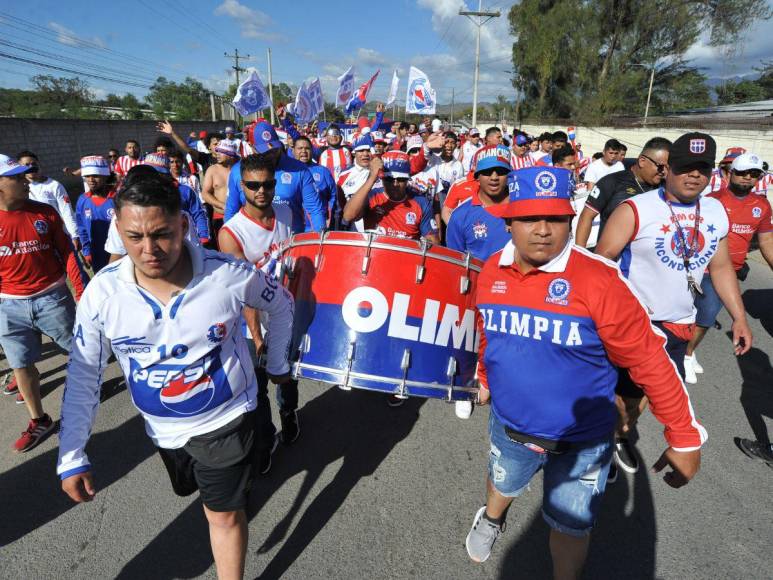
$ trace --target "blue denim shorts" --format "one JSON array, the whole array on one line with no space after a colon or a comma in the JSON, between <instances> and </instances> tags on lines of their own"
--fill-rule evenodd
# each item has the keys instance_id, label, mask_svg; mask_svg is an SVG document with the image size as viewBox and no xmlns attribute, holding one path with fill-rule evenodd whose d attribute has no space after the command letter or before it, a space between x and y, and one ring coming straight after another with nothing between
<instances>
[{"instance_id":1,"label":"blue denim shorts","mask_svg":"<svg viewBox=\"0 0 773 580\"><path fill-rule=\"evenodd\" d=\"M719 313L722 308L722 303L715 289L708 273L705 273L701 283L702 295L697 295L695 299L696 313L696 325L705 328L709 328L713 326Z\"/></svg>"},{"instance_id":2,"label":"blue denim shorts","mask_svg":"<svg viewBox=\"0 0 773 580\"><path fill-rule=\"evenodd\" d=\"M549 526L559 532L578 537L590 534L599 511L606 484L613 451L611 434L603 438L584 442L562 454L540 453L510 439L506 434L503 425L491 411L489 426L491 446L489 464L489 478L496 490L505 497L517 497L527 489L532 478L539 470L543 469L543 496L542 515Z\"/></svg>"},{"instance_id":3,"label":"blue denim shorts","mask_svg":"<svg viewBox=\"0 0 773 580\"><path fill-rule=\"evenodd\" d=\"M40 355L42 334L46 334L65 352L70 353L76 306L73 297L65 284L42 295L27 299L0 299L0 341L9 365L13 369L26 367L38 361Z\"/></svg>"}]
</instances>

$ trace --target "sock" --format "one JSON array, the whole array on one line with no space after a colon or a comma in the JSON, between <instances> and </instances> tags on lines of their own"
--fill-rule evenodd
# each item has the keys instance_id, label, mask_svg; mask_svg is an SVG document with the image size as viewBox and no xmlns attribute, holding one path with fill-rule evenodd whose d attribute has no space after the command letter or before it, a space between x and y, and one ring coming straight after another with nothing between
<instances>
[{"instance_id":1,"label":"sock","mask_svg":"<svg viewBox=\"0 0 773 580\"><path fill-rule=\"evenodd\" d=\"M483 518L484 518L488 521L500 527L501 527L504 521L506 516L506 512L502 514L503 515L498 518L494 518L490 516L487 512L488 511L484 511Z\"/></svg>"}]
</instances>

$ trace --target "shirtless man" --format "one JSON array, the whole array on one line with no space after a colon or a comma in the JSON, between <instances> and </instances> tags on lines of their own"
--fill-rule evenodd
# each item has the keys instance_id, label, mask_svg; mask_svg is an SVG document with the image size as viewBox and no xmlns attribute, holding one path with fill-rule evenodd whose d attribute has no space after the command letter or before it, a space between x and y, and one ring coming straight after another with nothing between
<instances>
[{"instance_id":1,"label":"shirtless man","mask_svg":"<svg viewBox=\"0 0 773 580\"><path fill-rule=\"evenodd\" d=\"M236 148L232 141L222 140L215 148L216 163L207 168L205 175L202 196L205 202L212 206L213 210L212 223L212 239L217 239L219 230L223 225L225 206L228 193L228 179L231 168L237 160Z\"/></svg>"}]
</instances>

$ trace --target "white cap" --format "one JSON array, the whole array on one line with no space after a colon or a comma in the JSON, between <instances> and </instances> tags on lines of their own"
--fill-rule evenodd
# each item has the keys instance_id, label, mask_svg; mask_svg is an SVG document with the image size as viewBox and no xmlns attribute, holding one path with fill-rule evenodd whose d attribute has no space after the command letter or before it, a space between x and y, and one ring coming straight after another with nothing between
<instances>
[{"instance_id":1,"label":"white cap","mask_svg":"<svg viewBox=\"0 0 773 580\"><path fill-rule=\"evenodd\" d=\"M743 153L734 159L731 166L731 170L745 171L750 170L763 170L763 163L760 157L753 153Z\"/></svg>"},{"instance_id":2,"label":"white cap","mask_svg":"<svg viewBox=\"0 0 773 580\"><path fill-rule=\"evenodd\" d=\"M15 160L8 156L0 154L0 177L6 177L28 172L30 168L25 165L21 165Z\"/></svg>"}]
</instances>

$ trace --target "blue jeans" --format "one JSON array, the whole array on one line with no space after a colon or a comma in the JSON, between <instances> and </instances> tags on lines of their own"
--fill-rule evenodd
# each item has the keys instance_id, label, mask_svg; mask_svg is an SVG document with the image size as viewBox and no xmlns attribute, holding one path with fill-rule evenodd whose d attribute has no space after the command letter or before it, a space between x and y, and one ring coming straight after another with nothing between
<instances>
[{"instance_id":1,"label":"blue jeans","mask_svg":"<svg viewBox=\"0 0 773 580\"><path fill-rule=\"evenodd\" d=\"M543 469L543 498L542 515L549 526L559 532L580 538L589 534L598 515L607 480L613 449L611 435L599 439L578 443L563 454L540 453L510 439L505 432L504 427L492 410L490 414L489 429L491 446L489 462L489 478L496 490L502 495L508 497L517 497L527 489L532 478L539 470Z\"/></svg>"},{"instance_id":2,"label":"blue jeans","mask_svg":"<svg viewBox=\"0 0 773 580\"><path fill-rule=\"evenodd\" d=\"M715 289L708 273L705 273L701 284L703 295L697 295L695 299L696 313L696 325L705 328L709 328L713 326L720 311L723 305Z\"/></svg>"},{"instance_id":3,"label":"blue jeans","mask_svg":"<svg viewBox=\"0 0 773 580\"><path fill-rule=\"evenodd\" d=\"M76 307L74 300L66 285L62 285L42 295L26 299L0 299L0 343L5 353L10 368L14 369L27 367L38 361L40 355L42 334L46 334L65 352L70 353Z\"/></svg>"}]
</instances>

